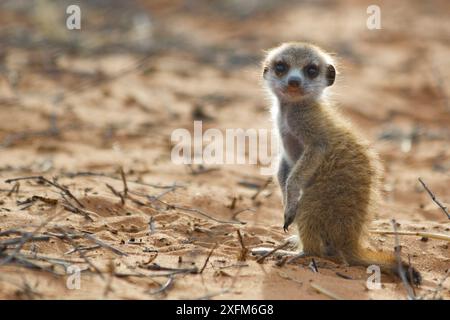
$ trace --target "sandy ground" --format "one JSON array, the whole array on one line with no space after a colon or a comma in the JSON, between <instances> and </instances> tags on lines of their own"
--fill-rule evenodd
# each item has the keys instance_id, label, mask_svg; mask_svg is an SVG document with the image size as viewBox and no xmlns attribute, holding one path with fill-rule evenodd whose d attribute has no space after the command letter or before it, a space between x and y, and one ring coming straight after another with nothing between
<instances>
[{"instance_id":1,"label":"sandy ground","mask_svg":"<svg viewBox=\"0 0 450 320\"><path fill-rule=\"evenodd\" d=\"M366 27L368 1L282 1L260 1L258 5L202 1L145 1L129 4L113 1L108 8L81 3L86 25L75 35L51 24L64 23L64 1L55 6L43 1L31 9L21 2L7 1L0 10L0 215L0 298L5 299L197 299L201 298L248 299L406 299L406 292L400 280L383 275L381 290L368 290L366 268L342 266L316 257L317 273L310 267L311 259L279 267L271 256L261 264L243 251L238 232L246 249L261 246L277 247L287 235L282 231L282 207L278 186L260 173L258 165L192 166L176 165L171 162L171 133L178 128L193 129L193 120L203 120L203 128L269 129L271 125L260 81L259 62L265 49L287 40L313 41L338 55L340 75L332 92L343 113L372 141L385 166L383 201L369 228L392 231L391 219L397 219L399 231L428 232L450 236L450 221L417 181L420 176L443 204L450 204L450 59L450 6L448 1L381 1L382 30L369 31ZM425 280L415 291L420 298L450 298L450 280L443 281L450 266L449 241L417 236L400 236L403 259L410 258ZM368 243L375 250L393 251L394 236L373 234ZM81 270L80 289L70 289L71 272ZM42 175L56 186L35 178L6 183L7 179ZM130 28L132 17L144 22L148 29ZM125 189L120 168L127 183Z\"/></svg>"}]
</instances>

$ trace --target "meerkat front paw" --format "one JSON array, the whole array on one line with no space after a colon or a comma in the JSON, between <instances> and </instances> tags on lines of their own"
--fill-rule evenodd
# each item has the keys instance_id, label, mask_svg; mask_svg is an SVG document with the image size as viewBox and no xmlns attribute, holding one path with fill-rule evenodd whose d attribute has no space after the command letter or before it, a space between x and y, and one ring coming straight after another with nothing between
<instances>
[{"instance_id":1,"label":"meerkat front paw","mask_svg":"<svg viewBox=\"0 0 450 320\"><path fill-rule=\"evenodd\" d=\"M286 233L288 231L288 227L292 224L297 214L297 209L298 209L297 205L293 206L289 206L285 208L284 215L284 223L283 228Z\"/></svg>"},{"instance_id":2,"label":"meerkat front paw","mask_svg":"<svg viewBox=\"0 0 450 320\"><path fill-rule=\"evenodd\" d=\"M283 228L286 233L288 229L288 228L293 222L298 212L299 205L302 199L303 193L302 189L301 191L296 192L292 190L287 189L287 194L284 213L284 223Z\"/></svg>"}]
</instances>

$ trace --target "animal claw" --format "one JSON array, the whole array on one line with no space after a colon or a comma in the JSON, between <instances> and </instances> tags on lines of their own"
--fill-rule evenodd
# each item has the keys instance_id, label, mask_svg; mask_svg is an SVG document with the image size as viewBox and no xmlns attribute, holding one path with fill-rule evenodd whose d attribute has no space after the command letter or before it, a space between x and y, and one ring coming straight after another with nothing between
<instances>
[{"instance_id":1,"label":"animal claw","mask_svg":"<svg viewBox=\"0 0 450 320\"><path fill-rule=\"evenodd\" d=\"M296 210L292 209L287 209L289 210L285 211L284 218L284 224L283 228L285 232L287 232L288 228L293 222L295 218L296 214Z\"/></svg>"}]
</instances>

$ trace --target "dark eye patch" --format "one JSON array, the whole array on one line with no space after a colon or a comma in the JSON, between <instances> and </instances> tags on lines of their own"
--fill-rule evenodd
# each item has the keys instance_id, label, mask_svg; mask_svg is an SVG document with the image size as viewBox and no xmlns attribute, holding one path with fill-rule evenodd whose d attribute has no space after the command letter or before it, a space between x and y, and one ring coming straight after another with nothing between
<instances>
[{"instance_id":1,"label":"dark eye patch","mask_svg":"<svg viewBox=\"0 0 450 320\"><path fill-rule=\"evenodd\" d=\"M289 69L289 68L288 64L282 61L278 61L280 62L276 62L273 67L275 72L278 76L280 76L286 73Z\"/></svg>"},{"instance_id":2,"label":"dark eye patch","mask_svg":"<svg viewBox=\"0 0 450 320\"><path fill-rule=\"evenodd\" d=\"M312 79L313 78L317 77L319 73L319 67L315 64L310 64L306 66L305 65L304 71L307 76Z\"/></svg>"}]
</instances>

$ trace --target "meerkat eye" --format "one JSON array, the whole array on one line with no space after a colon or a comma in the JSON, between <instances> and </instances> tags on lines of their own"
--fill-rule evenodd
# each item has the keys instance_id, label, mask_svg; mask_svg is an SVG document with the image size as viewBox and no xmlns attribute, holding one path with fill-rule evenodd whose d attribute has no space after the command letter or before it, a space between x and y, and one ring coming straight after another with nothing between
<instances>
[{"instance_id":1,"label":"meerkat eye","mask_svg":"<svg viewBox=\"0 0 450 320\"><path fill-rule=\"evenodd\" d=\"M311 78L316 78L319 73L319 69L317 65L312 64L307 66L306 65L305 70L306 74Z\"/></svg>"},{"instance_id":2,"label":"meerkat eye","mask_svg":"<svg viewBox=\"0 0 450 320\"><path fill-rule=\"evenodd\" d=\"M274 66L275 73L279 76L284 74L288 71L289 67L285 62L277 62Z\"/></svg>"}]
</instances>

